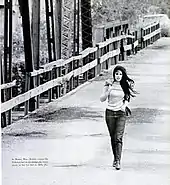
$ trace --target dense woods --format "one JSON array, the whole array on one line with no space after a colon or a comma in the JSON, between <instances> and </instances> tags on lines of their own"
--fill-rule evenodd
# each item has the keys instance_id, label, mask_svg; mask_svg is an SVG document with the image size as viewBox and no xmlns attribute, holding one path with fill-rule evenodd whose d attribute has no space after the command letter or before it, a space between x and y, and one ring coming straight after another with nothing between
<instances>
[{"instance_id":1,"label":"dense woods","mask_svg":"<svg viewBox=\"0 0 170 185\"><path fill-rule=\"evenodd\" d=\"M129 20L131 24L136 24L143 15L150 14L166 14L170 16L170 1L168 0L161 1L161 0L112 0L113 1L107 0L93 0L92 10L93 16L93 24L97 24L102 23L108 21L106 22L117 20Z\"/></svg>"}]
</instances>

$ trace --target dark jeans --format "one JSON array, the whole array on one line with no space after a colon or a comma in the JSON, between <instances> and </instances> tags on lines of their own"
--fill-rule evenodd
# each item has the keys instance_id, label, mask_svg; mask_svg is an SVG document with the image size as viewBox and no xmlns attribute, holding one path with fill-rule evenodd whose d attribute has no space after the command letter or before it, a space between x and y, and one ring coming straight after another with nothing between
<instances>
[{"instance_id":1,"label":"dark jeans","mask_svg":"<svg viewBox=\"0 0 170 185\"><path fill-rule=\"evenodd\" d=\"M109 132L111 139L111 144L114 157L115 162L116 161L120 161L121 160L121 156L122 150L123 140L122 142L125 127L126 117L125 113L122 111L114 111L107 109L106 108L105 117L106 121Z\"/></svg>"}]
</instances>

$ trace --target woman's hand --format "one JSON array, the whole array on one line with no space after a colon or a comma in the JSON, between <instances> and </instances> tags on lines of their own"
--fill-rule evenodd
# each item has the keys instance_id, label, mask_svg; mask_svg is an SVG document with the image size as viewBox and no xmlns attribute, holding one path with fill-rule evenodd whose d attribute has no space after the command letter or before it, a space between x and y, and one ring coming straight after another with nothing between
<instances>
[{"instance_id":1,"label":"woman's hand","mask_svg":"<svg viewBox=\"0 0 170 185\"><path fill-rule=\"evenodd\" d=\"M102 95L100 97L100 101L103 102L107 99L109 94L112 89L110 86L111 84L112 86L111 81L107 80L106 79L105 83Z\"/></svg>"},{"instance_id":2,"label":"woman's hand","mask_svg":"<svg viewBox=\"0 0 170 185\"><path fill-rule=\"evenodd\" d=\"M128 106L129 102L125 100L121 108L122 111L126 112L126 107Z\"/></svg>"},{"instance_id":3,"label":"woman's hand","mask_svg":"<svg viewBox=\"0 0 170 185\"><path fill-rule=\"evenodd\" d=\"M107 79L109 80L106 80L104 85L107 86L112 85L112 84L111 80Z\"/></svg>"},{"instance_id":4,"label":"woman's hand","mask_svg":"<svg viewBox=\"0 0 170 185\"><path fill-rule=\"evenodd\" d=\"M126 109L126 107L125 103L121 108L121 109L124 113Z\"/></svg>"}]
</instances>

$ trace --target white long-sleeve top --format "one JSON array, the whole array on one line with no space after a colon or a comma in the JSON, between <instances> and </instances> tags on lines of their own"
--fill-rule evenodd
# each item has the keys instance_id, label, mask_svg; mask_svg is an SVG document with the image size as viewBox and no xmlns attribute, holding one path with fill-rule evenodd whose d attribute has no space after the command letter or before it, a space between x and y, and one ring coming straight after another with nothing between
<instances>
[{"instance_id":1,"label":"white long-sleeve top","mask_svg":"<svg viewBox=\"0 0 170 185\"><path fill-rule=\"evenodd\" d=\"M104 86L103 94L100 97L100 101L102 102L106 101L107 98L108 100L107 109L114 111L116 111L120 110L125 111L125 107L128 105L128 101L124 101L124 93L122 88L120 84L114 83L107 85Z\"/></svg>"}]
</instances>

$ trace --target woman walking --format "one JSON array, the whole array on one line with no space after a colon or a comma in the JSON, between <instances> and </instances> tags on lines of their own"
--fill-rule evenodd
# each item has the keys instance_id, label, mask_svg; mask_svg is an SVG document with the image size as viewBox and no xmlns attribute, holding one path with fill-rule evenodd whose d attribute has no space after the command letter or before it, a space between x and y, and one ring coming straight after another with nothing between
<instances>
[{"instance_id":1,"label":"woman walking","mask_svg":"<svg viewBox=\"0 0 170 185\"><path fill-rule=\"evenodd\" d=\"M108 99L108 104L105 113L105 118L108 129L111 139L111 143L114 159L113 163L113 167L114 167L118 170L121 168L120 163L121 159L122 147L123 142L122 141L123 136L125 127L126 117L129 114L131 114L130 110L127 106L131 96L134 97L134 94L137 92L133 90L134 81L127 76L126 70L124 67L120 66L116 66L113 71L113 81L109 80L105 81L104 89L103 93L100 98L101 102L107 101L105 100Z\"/></svg>"}]
</instances>

